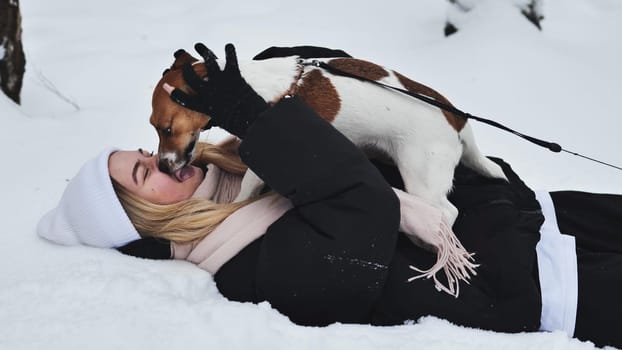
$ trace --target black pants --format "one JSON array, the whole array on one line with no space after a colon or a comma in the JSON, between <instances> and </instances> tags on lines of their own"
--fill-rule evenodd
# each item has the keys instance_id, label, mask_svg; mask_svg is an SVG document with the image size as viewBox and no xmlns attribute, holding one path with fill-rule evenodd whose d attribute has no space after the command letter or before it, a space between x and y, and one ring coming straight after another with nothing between
<instances>
[{"instance_id":1,"label":"black pants","mask_svg":"<svg viewBox=\"0 0 622 350\"><path fill-rule=\"evenodd\" d=\"M598 346L610 345L622 348L622 195L598 194L573 191L550 192L555 208L559 228L562 233L574 236L576 241L578 269L578 303L575 332L575 337L593 342Z\"/></svg>"}]
</instances>

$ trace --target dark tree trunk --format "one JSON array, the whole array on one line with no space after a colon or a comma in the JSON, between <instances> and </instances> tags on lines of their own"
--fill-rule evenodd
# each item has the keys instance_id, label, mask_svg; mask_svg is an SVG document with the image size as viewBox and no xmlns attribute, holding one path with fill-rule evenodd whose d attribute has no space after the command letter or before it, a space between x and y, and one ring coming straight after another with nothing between
<instances>
[{"instance_id":1,"label":"dark tree trunk","mask_svg":"<svg viewBox=\"0 0 622 350\"><path fill-rule=\"evenodd\" d=\"M541 8L541 4L542 0L531 0L523 1L509 0L514 3L524 16L534 25L540 30L542 29L540 23L543 18ZM455 13L468 13L473 7L477 6L477 1L453 0L448 0L451 6L450 10ZM450 18L448 18L445 24L444 33L446 37L457 32L459 29L457 24L452 22Z\"/></svg>"},{"instance_id":2,"label":"dark tree trunk","mask_svg":"<svg viewBox=\"0 0 622 350\"><path fill-rule=\"evenodd\" d=\"M531 0L528 5L522 8L521 9L522 14L532 23L540 30L542 29L540 23L540 21L544 18L539 7L540 0Z\"/></svg>"},{"instance_id":3,"label":"dark tree trunk","mask_svg":"<svg viewBox=\"0 0 622 350\"><path fill-rule=\"evenodd\" d=\"M21 36L21 16L19 8L19 0L0 0L0 87L5 94L17 103L20 104L20 96L25 68L25 56L23 50Z\"/></svg>"}]
</instances>

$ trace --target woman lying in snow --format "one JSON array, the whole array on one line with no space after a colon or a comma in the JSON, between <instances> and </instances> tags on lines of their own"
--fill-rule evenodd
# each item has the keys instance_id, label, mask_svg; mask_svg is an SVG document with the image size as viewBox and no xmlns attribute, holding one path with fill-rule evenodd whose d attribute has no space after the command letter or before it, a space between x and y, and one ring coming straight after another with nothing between
<instances>
[{"instance_id":1,"label":"woman lying in snow","mask_svg":"<svg viewBox=\"0 0 622 350\"><path fill-rule=\"evenodd\" d=\"M398 189L403 185L396 168L371 161L345 137L295 97L285 99L270 108L237 73L234 50L227 51L228 74L207 83L204 90L199 89L200 112L210 111L212 123L241 138L202 150L214 160L206 169L192 167L181 182L157 170L157 156L138 151L106 150L85 165L69 183L58 206L43 217L38 226L39 235L60 244L116 248L126 254L157 259L186 259L211 272L220 292L230 300L256 303L266 301L297 324L320 326L336 322L396 325L430 314L461 325L504 332L564 330L569 335L601 345L622 346L622 335L617 329L622 320L622 232L622 196L568 191L533 193L502 159L494 159L503 169L510 182L482 177L459 165L450 199L461 213L452 230L443 226L439 212ZM239 203L229 203L236 196L245 164L263 179L270 189L257 199ZM237 109L226 109L217 93L225 93L236 102ZM187 104L188 96L172 91L175 101Z\"/></svg>"}]
</instances>

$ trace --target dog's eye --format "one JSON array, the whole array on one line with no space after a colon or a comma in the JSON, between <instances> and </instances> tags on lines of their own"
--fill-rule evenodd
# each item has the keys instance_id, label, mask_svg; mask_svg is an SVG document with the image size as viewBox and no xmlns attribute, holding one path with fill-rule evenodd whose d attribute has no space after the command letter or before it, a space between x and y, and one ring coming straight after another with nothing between
<instances>
[{"instance_id":1,"label":"dog's eye","mask_svg":"<svg viewBox=\"0 0 622 350\"><path fill-rule=\"evenodd\" d=\"M164 136L171 136L172 134L172 130L169 126L169 128L166 128L162 129L162 132Z\"/></svg>"}]
</instances>

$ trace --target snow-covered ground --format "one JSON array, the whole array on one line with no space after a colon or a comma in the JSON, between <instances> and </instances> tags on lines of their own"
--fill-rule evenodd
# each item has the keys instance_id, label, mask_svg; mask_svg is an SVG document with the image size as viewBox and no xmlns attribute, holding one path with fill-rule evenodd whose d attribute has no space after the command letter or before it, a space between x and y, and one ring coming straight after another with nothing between
<instances>
[{"instance_id":1,"label":"snow-covered ground","mask_svg":"<svg viewBox=\"0 0 622 350\"><path fill-rule=\"evenodd\" d=\"M446 39L442 34L448 3L440 0L339 2L324 0L306 1L154 0L120 1L22 0L23 34L27 63L21 107L0 95L0 141L4 154L0 182L0 211L3 224L0 256L0 349L175 349L183 347L213 349L502 349L593 349L593 344L568 338L563 333L503 334L459 327L431 317L398 327L376 328L368 326L335 324L326 328L297 327L266 304L254 305L229 302L220 295L208 273L184 262L141 260L103 249L57 246L37 238L34 228L40 216L56 204L68 180L84 161L106 146L155 149L158 141L148 121L152 89L177 48L191 48L199 40L222 56L225 42L235 42L240 58L249 58L266 47L311 44L343 49L357 57L377 62L437 89L461 109L480 116L492 118L525 133L557 142L568 149L620 165L622 117L618 104L622 86L622 40L622 3L618 0L543 0L543 31L538 31L506 0L484 0L463 20L461 31ZM487 154L503 157L534 189L570 189L622 193L622 172L566 154L555 154L488 126L474 124L478 145ZM216 131L207 136L220 137Z\"/></svg>"}]
</instances>

